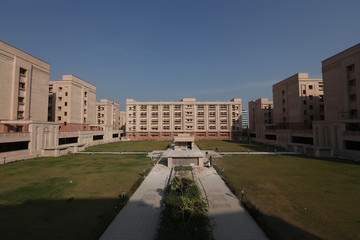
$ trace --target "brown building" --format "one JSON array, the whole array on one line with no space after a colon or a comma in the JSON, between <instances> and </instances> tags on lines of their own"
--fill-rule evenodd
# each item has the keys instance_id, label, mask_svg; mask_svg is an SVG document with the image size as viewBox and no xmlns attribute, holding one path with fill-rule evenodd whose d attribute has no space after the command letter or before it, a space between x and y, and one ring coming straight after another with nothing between
<instances>
[{"instance_id":1,"label":"brown building","mask_svg":"<svg viewBox=\"0 0 360 240\"><path fill-rule=\"evenodd\" d=\"M354 46L329 58L322 61L322 68L324 83L325 121L319 121L314 123L314 144L321 146L327 146L333 148L336 154L354 158L360 159L360 43Z\"/></svg>"},{"instance_id":2,"label":"brown building","mask_svg":"<svg viewBox=\"0 0 360 240\"><path fill-rule=\"evenodd\" d=\"M60 131L90 130L92 126L96 125L96 87L82 79L73 75L63 75L61 80L51 80L48 88L49 92L49 103L48 120L54 122L60 123Z\"/></svg>"},{"instance_id":3,"label":"brown building","mask_svg":"<svg viewBox=\"0 0 360 240\"><path fill-rule=\"evenodd\" d=\"M273 98L274 110L273 119L275 124L281 125L282 128L301 129L311 129L312 121L319 120L324 120L323 81L321 78L309 78L308 73L298 73L290 77L273 85Z\"/></svg>"},{"instance_id":4,"label":"brown building","mask_svg":"<svg viewBox=\"0 0 360 240\"><path fill-rule=\"evenodd\" d=\"M185 98L178 102L141 102L131 99L126 99L126 136L132 139L171 139L179 134L188 133L192 135L197 139L237 139L240 137L241 125L241 98L236 98L226 102L199 102L194 98Z\"/></svg>"}]
</instances>

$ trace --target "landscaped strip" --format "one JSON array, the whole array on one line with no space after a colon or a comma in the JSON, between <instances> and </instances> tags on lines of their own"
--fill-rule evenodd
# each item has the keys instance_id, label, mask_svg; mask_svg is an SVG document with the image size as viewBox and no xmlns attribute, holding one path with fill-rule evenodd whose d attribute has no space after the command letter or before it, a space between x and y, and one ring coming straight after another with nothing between
<instances>
[{"instance_id":1,"label":"landscaped strip","mask_svg":"<svg viewBox=\"0 0 360 240\"><path fill-rule=\"evenodd\" d=\"M199 140L197 141L196 142L197 146L202 150L213 150L219 152L253 152L257 151L260 152L268 152L283 151L284 149L280 147L276 147L274 146L256 143L243 143L234 141L226 140Z\"/></svg>"},{"instance_id":2,"label":"landscaped strip","mask_svg":"<svg viewBox=\"0 0 360 240\"><path fill-rule=\"evenodd\" d=\"M154 150L166 150L169 146L171 143L171 141L167 141L143 140L140 140L136 141L124 141L116 142L89 147L84 151L89 152L150 152Z\"/></svg>"},{"instance_id":3,"label":"landscaped strip","mask_svg":"<svg viewBox=\"0 0 360 240\"><path fill-rule=\"evenodd\" d=\"M201 198L199 190L195 182L192 178L191 170L186 167L176 169L177 173L166 193L164 202L165 204L165 209L162 213L160 226L156 240L213 240L211 223L207 215L207 207Z\"/></svg>"},{"instance_id":4,"label":"landscaped strip","mask_svg":"<svg viewBox=\"0 0 360 240\"><path fill-rule=\"evenodd\" d=\"M218 172L223 175L230 188L237 194L238 198L242 198L241 189L244 189L243 204L258 222L270 239L325 239L334 240L339 239L350 240L359 238L359 224L360 214L358 204L360 197L360 164L356 162L344 161L336 159L318 159L300 156L262 155L247 155L237 156L233 155L225 157L217 161Z\"/></svg>"},{"instance_id":5,"label":"landscaped strip","mask_svg":"<svg viewBox=\"0 0 360 240\"><path fill-rule=\"evenodd\" d=\"M56 158L39 158L2 165L0 167L0 230L2 239L98 239L120 210L126 201L136 189L142 179L142 174L147 172L151 165L149 159L144 155L98 155L69 155Z\"/></svg>"}]
</instances>

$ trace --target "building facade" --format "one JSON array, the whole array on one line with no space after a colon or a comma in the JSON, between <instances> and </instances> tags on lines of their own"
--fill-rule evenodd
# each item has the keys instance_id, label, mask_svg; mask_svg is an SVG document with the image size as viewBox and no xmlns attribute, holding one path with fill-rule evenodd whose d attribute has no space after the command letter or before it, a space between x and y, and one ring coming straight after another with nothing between
<instances>
[{"instance_id":1,"label":"building facade","mask_svg":"<svg viewBox=\"0 0 360 240\"><path fill-rule=\"evenodd\" d=\"M60 131L89 130L97 124L96 119L96 86L93 85L80 78L73 75L63 75L61 80L54 80L50 81L48 89L49 93L49 99L48 120L52 122L56 122L60 124Z\"/></svg>"},{"instance_id":2,"label":"building facade","mask_svg":"<svg viewBox=\"0 0 360 240\"><path fill-rule=\"evenodd\" d=\"M273 122L273 101L272 101L267 98L259 98L259 99L251 101L248 103L249 113L249 129L251 130L255 130L256 125L261 124L261 125L268 124L272 124Z\"/></svg>"},{"instance_id":3,"label":"building facade","mask_svg":"<svg viewBox=\"0 0 360 240\"><path fill-rule=\"evenodd\" d=\"M227 102L199 102L194 98L185 98L177 102L142 102L131 99L126 99L126 136L131 139L171 139L179 134L188 133L192 135L197 139L236 139L240 137L241 125L241 112L242 106L240 98L235 98Z\"/></svg>"},{"instance_id":4,"label":"building facade","mask_svg":"<svg viewBox=\"0 0 360 240\"><path fill-rule=\"evenodd\" d=\"M34 121L47 122L47 86L49 82L50 70L50 64L43 61L8 44L4 42L0 41L0 82L1 86L0 91L0 131L3 132L27 132L28 128L26 122Z\"/></svg>"},{"instance_id":5,"label":"building facade","mask_svg":"<svg viewBox=\"0 0 360 240\"><path fill-rule=\"evenodd\" d=\"M100 101L96 102L96 106L97 112L96 119L97 125L102 126L100 127L107 126L111 126L113 130L119 130L120 128L120 107L119 103L112 101L108 99L100 99Z\"/></svg>"},{"instance_id":6,"label":"building facade","mask_svg":"<svg viewBox=\"0 0 360 240\"><path fill-rule=\"evenodd\" d=\"M353 158L360 159L360 44L356 45L322 61L322 70L324 82L325 121L314 122L314 144L321 146L325 146L333 148L336 154Z\"/></svg>"},{"instance_id":7,"label":"building facade","mask_svg":"<svg viewBox=\"0 0 360 240\"><path fill-rule=\"evenodd\" d=\"M312 121L320 120L324 120L323 80L320 78L309 78L309 73L298 73L290 77L273 85L273 105L274 103L273 117L274 123L280 125L284 128L299 129L311 129Z\"/></svg>"},{"instance_id":8,"label":"building facade","mask_svg":"<svg viewBox=\"0 0 360 240\"><path fill-rule=\"evenodd\" d=\"M0 83L2 87L0 89L0 155L1 163L5 162L10 158L21 156L36 156L41 153L41 149L57 143L58 131L58 124L47 123L48 94L48 88L50 72L50 64L12 46L4 42L0 41Z\"/></svg>"},{"instance_id":9,"label":"building facade","mask_svg":"<svg viewBox=\"0 0 360 240\"><path fill-rule=\"evenodd\" d=\"M249 127L248 123L249 125L248 118L248 111L246 109L242 109L241 117L242 127L243 129L247 129Z\"/></svg>"}]
</instances>

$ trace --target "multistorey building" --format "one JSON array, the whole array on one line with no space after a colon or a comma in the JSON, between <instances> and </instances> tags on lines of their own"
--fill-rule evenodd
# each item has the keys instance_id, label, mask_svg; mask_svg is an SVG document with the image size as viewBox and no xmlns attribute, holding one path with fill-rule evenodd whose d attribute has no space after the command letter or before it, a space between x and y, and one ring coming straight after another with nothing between
<instances>
[{"instance_id":1,"label":"multistorey building","mask_svg":"<svg viewBox=\"0 0 360 240\"><path fill-rule=\"evenodd\" d=\"M54 122L60 123L60 130L63 131L86 130L90 130L92 126L96 125L96 86L95 86L80 78L73 75L63 75L61 80L51 80L48 88L49 90L49 103L48 120Z\"/></svg>"},{"instance_id":2,"label":"multistorey building","mask_svg":"<svg viewBox=\"0 0 360 240\"><path fill-rule=\"evenodd\" d=\"M4 42L0 41L0 82L1 86L0 91L0 131L4 132L19 131L17 132L28 131L25 121L40 121L45 122L47 119L47 89L50 73L50 64L43 61L8 44ZM4 121L8 121L5 125Z\"/></svg>"},{"instance_id":3,"label":"multistorey building","mask_svg":"<svg viewBox=\"0 0 360 240\"><path fill-rule=\"evenodd\" d=\"M20 156L35 156L40 153L41 149L57 143L58 125L51 123L47 123L48 87L50 72L50 64L43 61L0 40L0 82L1 86L0 93L0 155L1 163L6 162L8 158Z\"/></svg>"},{"instance_id":4,"label":"multistorey building","mask_svg":"<svg viewBox=\"0 0 360 240\"><path fill-rule=\"evenodd\" d=\"M274 103L273 117L274 123L282 126L282 128L301 129L311 129L312 121L319 120L324 120L323 80L320 78L309 78L309 73L298 73L290 77L273 85L273 105Z\"/></svg>"},{"instance_id":5,"label":"multistorey building","mask_svg":"<svg viewBox=\"0 0 360 240\"><path fill-rule=\"evenodd\" d=\"M106 126L110 126L114 130L119 130L120 128L120 114L119 103L112 101L108 99L100 99L100 101L96 102L97 116L96 114L97 121L96 119L97 125L98 125L102 127Z\"/></svg>"},{"instance_id":6,"label":"multistorey building","mask_svg":"<svg viewBox=\"0 0 360 240\"><path fill-rule=\"evenodd\" d=\"M248 111L246 109L242 109L241 118L242 124L242 128L246 129L250 126L247 125L249 124L248 121Z\"/></svg>"},{"instance_id":7,"label":"multistorey building","mask_svg":"<svg viewBox=\"0 0 360 240\"><path fill-rule=\"evenodd\" d=\"M242 106L240 98L235 98L230 101L224 102L199 102L194 98L184 98L178 102L142 102L131 99L126 99L126 136L132 139L171 139L181 133L189 133L197 139L237 139L240 137L241 125L241 112Z\"/></svg>"},{"instance_id":8,"label":"multistorey building","mask_svg":"<svg viewBox=\"0 0 360 240\"><path fill-rule=\"evenodd\" d=\"M249 129L251 130L255 130L256 126L256 125L260 124L261 125L268 124L272 124L273 122L273 101L272 101L267 98L259 98L259 99L251 101L248 103L249 113Z\"/></svg>"},{"instance_id":9,"label":"multistorey building","mask_svg":"<svg viewBox=\"0 0 360 240\"><path fill-rule=\"evenodd\" d=\"M324 82L325 121L320 121L314 122L314 144L321 146L328 146L335 150L335 154L351 157L356 159L360 159L360 44L358 44L322 61L322 70Z\"/></svg>"}]
</instances>

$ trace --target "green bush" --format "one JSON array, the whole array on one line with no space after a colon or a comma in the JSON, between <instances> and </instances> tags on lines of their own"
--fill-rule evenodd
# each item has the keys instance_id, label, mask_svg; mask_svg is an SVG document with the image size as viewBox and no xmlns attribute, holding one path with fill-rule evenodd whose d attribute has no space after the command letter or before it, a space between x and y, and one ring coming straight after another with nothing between
<instances>
[{"instance_id":1,"label":"green bush","mask_svg":"<svg viewBox=\"0 0 360 240\"><path fill-rule=\"evenodd\" d=\"M165 197L165 209L162 214L162 219L160 228L156 240L178 240L182 239L191 240L206 240L213 239L212 234L212 230L209 218L207 216L207 209L206 204L202 201L199 190L194 181L187 178L183 178L175 177Z\"/></svg>"}]
</instances>

